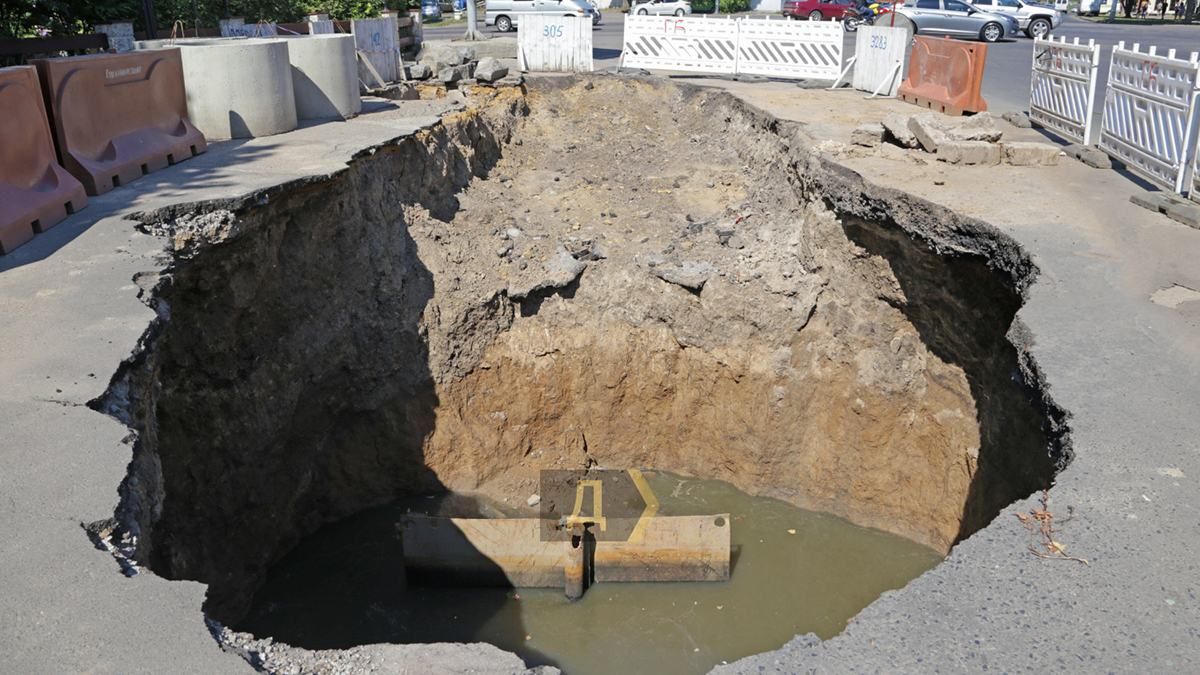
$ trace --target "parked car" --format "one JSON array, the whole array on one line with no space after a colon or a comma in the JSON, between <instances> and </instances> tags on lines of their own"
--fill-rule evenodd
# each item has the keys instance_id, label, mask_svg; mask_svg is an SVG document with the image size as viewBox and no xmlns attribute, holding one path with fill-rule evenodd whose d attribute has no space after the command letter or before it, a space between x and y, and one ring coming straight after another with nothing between
<instances>
[{"instance_id":1,"label":"parked car","mask_svg":"<svg viewBox=\"0 0 1200 675\"><path fill-rule=\"evenodd\" d=\"M639 2L633 5L630 11L631 14L642 15L654 14L659 15L666 15L683 16L692 14L691 3L687 0L650 0L645 2Z\"/></svg>"},{"instance_id":2,"label":"parked car","mask_svg":"<svg viewBox=\"0 0 1200 675\"><path fill-rule=\"evenodd\" d=\"M782 11L784 16L794 19L805 19L814 21L829 20L841 20L846 12L855 10L855 0L785 0Z\"/></svg>"},{"instance_id":3,"label":"parked car","mask_svg":"<svg viewBox=\"0 0 1200 675\"><path fill-rule=\"evenodd\" d=\"M1019 28L1032 38L1037 37L1045 38L1051 31L1062 23L1064 13L1056 10L1054 6L1040 3L1026 2L1022 0L970 0L972 5L984 12L1001 13L1013 16L1017 19Z\"/></svg>"},{"instance_id":4,"label":"parked car","mask_svg":"<svg viewBox=\"0 0 1200 675\"><path fill-rule=\"evenodd\" d=\"M911 20L916 33L940 34L957 37L974 37L986 42L995 42L1003 38L1016 36L1019 31L1017 19L1009 15L981 11L961 0L916 0L913 4L902 4L895 12Z\"/></svg>"},{"instance_id":5,"label":"parked car","mask_svg":"<svg viewBox=\"0 0 1200 675\"><path fill-rule=\"evenodd\" d=\"M567 16L592 17L593 24L597 23L592 5L586 0L487 0L485 10L485 26L495 26L499 32L509 32L518 24L520 15L534 13L545 13L555 16Z\"/></svg>"},{"instance_id":6,"label":"parked car","mask_svg":"<svg viewBox=\"0 0 1200 675\"><path fill-rule=\"evenodd\" d=\"M436 21L442 19L442 10L438 0L421 0L421 13L422 19Z\"/></svg>"}]
</instances>

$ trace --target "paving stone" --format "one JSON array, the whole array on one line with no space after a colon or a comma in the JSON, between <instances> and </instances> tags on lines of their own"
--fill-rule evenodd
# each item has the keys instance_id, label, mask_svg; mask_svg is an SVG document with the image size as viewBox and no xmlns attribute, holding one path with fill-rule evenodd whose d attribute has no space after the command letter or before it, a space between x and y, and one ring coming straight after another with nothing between
<instances>
[{"instance_id":1,"label":"paving stone","mask_svg":"<svg viewBox=\"0 0 1200 675\"><path fill-rule=\"evenodd\" d=\"M1001 146L983 141L944 141L938 145L937 159L952 164L975 165L998 165L1001 160Z\"/></svg>"},{"instance_id":2,"label":"paving stone","mask_svg":"<svg viewBox=\"0 0 1200 675\"><path fill-rule=\"evenodd\" d=\"M1002 145L1004 160L1008 164L1016 166L1052 166L1057 165L1062 150L1057 146L1052 144L1036 142L1007 142Z\"/></svg>"},{"instance_id":3,"label":"paving stone","mask_svg":"<svg viewBox=\"0 0 1200 675\"><path fill-rule=\"evenodd\" d=\"M1165 214L1172 219L1195 229L1200 229L1200 205L1178 198L1168 198L1165 210Z\"/></svg>"},{"instance_id":4,"label":"paving stone","mask_svg":"<svg viewBox=\"0 0 1200 675\"><path fill-rule=\"evenodd\" d=\"M1068 155L1094 168L1103 169L1111 169L1112 165L1111 158L1101 150L1093 146L1087 146L1080 144L1071 144L1062 149Z\"/></svg>"},{"instance_id":5,"label":"paving stone","mask_svg":"<svg viewBox=\"0 0 1200 675\"><path fill-rule=\"evenodd\" d=\"M1165 213L1169 201L1163 193L1157 192L1140 192L1131 195L1130 200L1131 202L1148 210L1158 213Z\"/></svg>"}]
</instances>

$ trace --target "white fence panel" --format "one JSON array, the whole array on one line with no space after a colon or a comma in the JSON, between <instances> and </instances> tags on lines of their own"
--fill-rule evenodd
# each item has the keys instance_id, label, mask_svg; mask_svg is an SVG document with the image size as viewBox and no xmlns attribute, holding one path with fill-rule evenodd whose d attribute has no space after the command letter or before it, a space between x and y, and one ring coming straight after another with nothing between
<instances>
[{"instance_id":1,"label":"white fence panel","mask_svg":"<svg viewBox=\"0 0 1200 675\"><path fill-rule=\"evenodd\" d=\"M736 73L775 77L837 80L842 63L843 29L840 22L792 21L788 20L776 21L757 19L744 19L739 21Z\"/></svg>"},{"instance_id":2,"label":"white fence panel","mask_svg":"<svg viewBox=\"0 0 1200 675\"><path fill-rule=\"evenodd\" d=\"M1086 45L1080 45L1077 37L1072 44L1063 39L1051 40L1035 39L1034 43L1030 103L1030 119L1036 124L1052 130L1066 138L1085 144L1095 143L1095 131L1092 124L1101 48L1090 39Z\"/></svg>"},{"instance_id":3,"label":"white fence panel","mask_svg":"<svg viewBox=\"0 0 1200 675\"><path fill-rule=\"evenodd\" d=\"M628 16L625 20L621 66L733 75L735 73L739 22L731 18L682 18L651 16Z\"/></svg>"},{"instance_id":4,"label":"white fence panel","mask_svg":"<svg viewBox=\"0 0 1200 675\"><path fill-rule=\"evenodd\" d=\"M308 22L309 34L313 35L324 34L332 34L336 32L334 22L331 20L311 20Z\"/></svg>"},{"instance_id":5,"label":"white fence panel","mask_svg":"<svg viewBox=\"0 0 1200 675\"><path fill-rule=\"evenodd\" d=\"M385 82L397 82L400 78L400 50L398 44L398 30L395 16L376 19L353 20L351 24L357 50L362 53Z\"/></svg>"},{"instance_id":6,"label":"white fence panel","mask_svg":"<svg viewBox=\"0 0 1200 675\"><path fill-rule=\"evenodd\" d=\"M592 37L593 29L590 17L556 16L535 13L521 16L518 21L518 58L520 70L536 72L589 72L593 71L592 48Z\"/></svg>"},{"instance_id":7,"label":"white fence panel","mask_svg":"<svg viewBox=\"0 0 1200 675\"><path fill-rule=\"evenodd\" d=\"M1157 184L1177 192L1184 192L1191 172L1191 160L1195 145L1197 96L1200 91L1200 63L1195 52L1188 61L1174 59L1174 49L1165 57L1156 55L1154 47L1142 54L1135 43L1133 50L1125 49L1123 41L1113 50L1106 94L1100 146L1104 151L1125 163L1130 170Z\"/></svg>"},{"instance_id":8,"label":"white fence panel","mask_svg":"<svg viewBox=\"0 0 1200 675\"><path fill-rule=\"evenodd\" d=\"M856 42L852 86L858 90L894 97L903 79L903 69L907 45L909 41L909 30L900 27L874 26L863 25L859 27Z\"/></svg>"}]
</instances>

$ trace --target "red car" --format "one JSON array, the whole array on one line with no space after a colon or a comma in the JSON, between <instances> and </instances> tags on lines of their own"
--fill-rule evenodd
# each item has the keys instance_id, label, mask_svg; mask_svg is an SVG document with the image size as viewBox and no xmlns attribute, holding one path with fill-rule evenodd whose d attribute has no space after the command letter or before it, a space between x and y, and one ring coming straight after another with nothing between
<instances>
[{"instance_id":1,"label":"red car","mask_svg":"<svg viewBox=\"0 0 1200 675\"><path fill-rule=\"evenodd\" d=\"M845 12L853 10L855 4L854 0L784 0L782 12L784 16L794 19L804 19L817 21L824 20L841 20Z\"/></svg>"}]
</instances>

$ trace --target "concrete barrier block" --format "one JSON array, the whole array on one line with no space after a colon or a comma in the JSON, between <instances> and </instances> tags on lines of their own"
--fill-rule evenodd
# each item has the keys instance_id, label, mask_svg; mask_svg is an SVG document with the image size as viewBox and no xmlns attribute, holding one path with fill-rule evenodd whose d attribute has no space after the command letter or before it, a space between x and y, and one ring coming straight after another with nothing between
<instances>
[{"instance_id":1,"label":"concrete barrier block","mask_svg":"<svg viewBox=\"0 0 1200 675\"><path fill-rule=\"evenodd\" d=\"M54 145L37 71L31 66L0 68L0 190L0 254L4 254L29 241L37 233L48 229L71 213L87 205L87 199L83 186L57 163Z\"/></svg>"},{"instance_id":2,"label":"concrete barrier block","mask_svg":"<svg viewBox=\"0 0 1200 675\"><path fill-rule=\"evenodd\" d=\"M181 55L177 48L119 54L98 54L63 58L34 60L46 94L52 126L63 166L83 184L89 194L98 195L152 172L206 151L206 139L188 118Z\"/></svg>"},{"instance_id":3,"label":"concrete barrier block","mask_svg":"<svg viewBox=\"0 0 1200 675\"><path fill-rule=\"evenodd\" d=\"M1002 145L1005 163L1016 166L1057 166L1061 151L1059 147L1051 144L1035 142L1007 142Z\"/></svg>"},{"instance_id":4,"label":"concrete barrier block","mask_svg":"<svg viewBox=\"0 0 1200 675\"><path fill-rule=\"evenodd\" d=\"M1001 160L1001 146L983 141L946 141L938 145L937 159L951 164L970 165L998 165Z\"/></svg>"}]
</instances>

